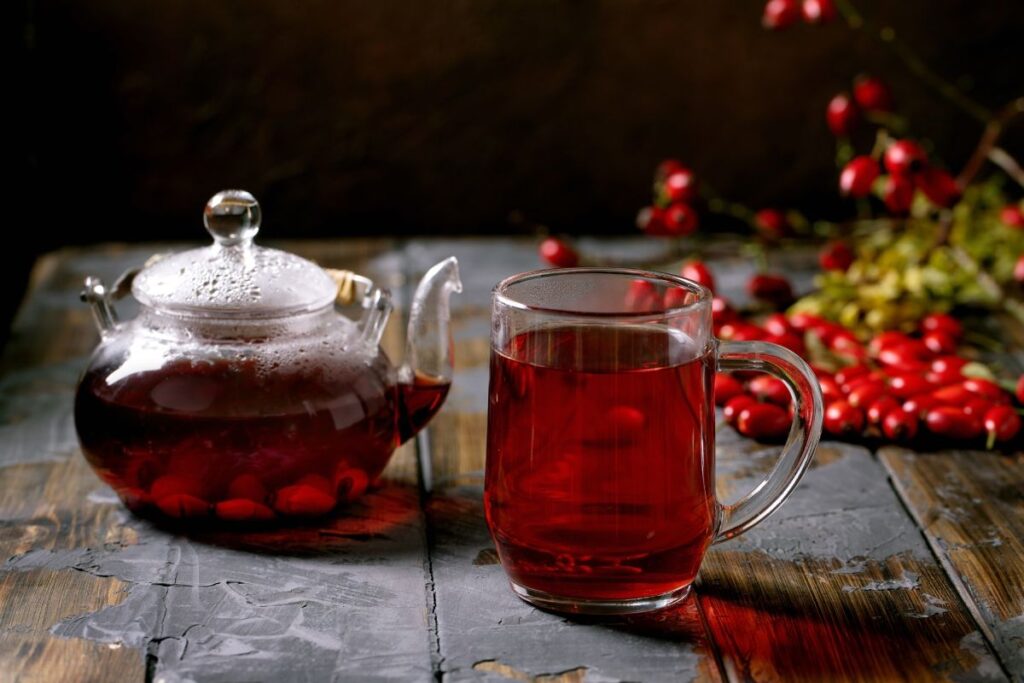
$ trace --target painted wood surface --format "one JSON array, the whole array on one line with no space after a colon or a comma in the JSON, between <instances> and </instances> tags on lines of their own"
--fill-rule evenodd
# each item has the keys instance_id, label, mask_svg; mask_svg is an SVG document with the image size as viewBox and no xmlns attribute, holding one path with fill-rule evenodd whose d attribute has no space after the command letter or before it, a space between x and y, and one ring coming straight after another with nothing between
<instances>
[{"instance_id":1,"label":"painted wood surface","mask_svg":"<svg viewBox=\"0 0 1024 683\"><path fill-rule=\"evenodd\" d=\"M521 239L296 243L286 246L328 266L354 268L388 283L401 306L415 280L433 263L453 253L460 259L465 292L452 301L458 373L448 403L419 439L395 454L385 485L345 514L291 533L176 535L128 515L79 456L70 417L71 391L97 336L76 292L86 273L110 279L162 247L106 247L62 252L41 259L0 368L0 546L0 680L64 681L432 680L623 681L700 680L1019 680L1024 674L1020 628L1024 582L1020 570L1022 461L972 453L923 454L887 449L877 457L862 447L826 443L790 501L773 517L745 536L711 549L692 598L676 609L623 620L569 619L539 611L514 598L497 562L481 511L487 375L490 288L501 276L538 267L532 242ZM719 489L726 500L756 485L771 466L776 450L740 438L719 424ZM705 247L722 289L737 298L750 270L732 243ZM802 287L809 286L808 253L776 256ZM401 313L389 327L384 347L397 359L404 336ZM656 262L656 245L638 241L613 246Z\"/></svg>"}]
</instances>

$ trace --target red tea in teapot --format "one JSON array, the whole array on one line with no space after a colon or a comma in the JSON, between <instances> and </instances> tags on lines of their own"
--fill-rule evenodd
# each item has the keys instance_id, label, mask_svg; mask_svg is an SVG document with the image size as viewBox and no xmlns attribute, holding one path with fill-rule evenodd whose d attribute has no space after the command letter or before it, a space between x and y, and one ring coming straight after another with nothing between
<instances>
[{"instance_id":1,"label":"red tea in teapot","mask_svg":"<svg viewBox=\"0 0 1024 683\"><path fill-rule=\"evenodd\" d=\"M95 469L133 511L158 512L173 518L215 518L231 522L264 522L280 518L318 516L360 496L381 472L396 446L420 429L440 407L450 385L420 377L411 384L394 383L379 362L346 374L314 368L260 372L256 365L238 362L175 362L156 370L137 372L121 379L115 367L101 365L91 368L80 384L74 414L84 454Z\"/></svg>"}]
</instances>

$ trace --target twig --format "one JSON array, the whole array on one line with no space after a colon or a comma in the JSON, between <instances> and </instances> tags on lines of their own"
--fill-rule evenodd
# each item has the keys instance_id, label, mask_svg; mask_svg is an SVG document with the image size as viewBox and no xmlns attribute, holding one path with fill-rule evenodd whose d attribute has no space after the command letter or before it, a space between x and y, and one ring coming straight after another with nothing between
<instances>
[{"instance_id":1,"label":"twig","mask_svg":"<svg viewBox=\"0 0 1024 683\"><path fill-rule=\"evenodd\" d=\"M1017 116L1024 112L1024 97L1019 97L1000 109L996 113L987 123L984 131L974 152L957 178L958 185L962 188L967 186L974 178L982 167L986 159L990 159L997 142L1008 124ZM1012 164L1011 169L1015 167L1015 172L1007 171L1016 181L1024 185L1024 175L1014 159L1000 149L1001 154L995 155L1001 161L997 163L1006 170L1003 164L1008 159Z\"/></svg>"}]
</instances>

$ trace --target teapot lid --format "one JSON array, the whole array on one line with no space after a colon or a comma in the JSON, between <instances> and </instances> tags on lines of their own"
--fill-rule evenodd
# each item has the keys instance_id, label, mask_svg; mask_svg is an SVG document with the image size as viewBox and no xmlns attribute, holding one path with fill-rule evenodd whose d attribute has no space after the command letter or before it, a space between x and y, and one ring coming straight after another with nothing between
<instances>
[{"instance_id":1,"label":"teapot lid","mask_svg":"<svg viewBox=\"0 0 1024 683\"><path fill-rule=\"evenodd\" d=\"M339 286L323 269L311 261L285 251L255 246L252 241L260 227L261 210L254 196L243 190L225 190L213 196L204 208L204 225L215 241L211 246L172 254L146 266L134 279L131 292L142 304L184 315L236 318L262 318L283 316L319 309L333 303Z\"/></svg>"}]
</instances>

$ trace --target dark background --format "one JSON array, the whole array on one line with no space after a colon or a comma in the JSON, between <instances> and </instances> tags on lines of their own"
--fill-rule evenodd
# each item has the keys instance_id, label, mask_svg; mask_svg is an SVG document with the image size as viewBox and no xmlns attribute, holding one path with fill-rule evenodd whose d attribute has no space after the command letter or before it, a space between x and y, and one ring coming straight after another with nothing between
<instances>
[{"instance_id":1,"label":"dark background","mask_svg":"<svg viewBox=\"0 0 1024 683\"><path fill-rule=\"evenodd\" d=\"M353 1L39 0L17 6L13 154L12 215L7 232L27 238L23 246L4 253L5 292L17 292L36 253L63 245L111 240L204 239L199 215L206 199L218 189L241 186L255 193L265 208L265 237L495 233L526 229L508 222L512 210L561 232L614 233L631 231L636 208L649 201L650 170L661 158L674 155L691 165L722 194L754 206L794 206L832 218L850 209L835 196L834 143L824 123L824 104L861 70L883 75L894 89L900 109L954 170L972 150L981 126L937 97L877 41L840 23L770 33L760 28L761 0L512 0ZM856 0L865 17L890 25L932 68L993 108L1024 92L1024 3L1019 0Z\"/></svg>"}]
</instances>

